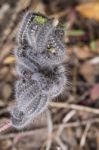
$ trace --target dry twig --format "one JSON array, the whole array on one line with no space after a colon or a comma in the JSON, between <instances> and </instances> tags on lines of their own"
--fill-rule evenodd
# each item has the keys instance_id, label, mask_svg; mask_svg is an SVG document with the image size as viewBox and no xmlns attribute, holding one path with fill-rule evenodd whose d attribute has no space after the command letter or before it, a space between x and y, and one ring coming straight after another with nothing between
<instances>
[{"instance_id":1,"label":"dry twig","mask_svg":"<svg viewBox=\"0 0 99 150\"><path fill-rule=\"evenodd\" d=\"M54 129L56 129L60 127L60 126L64 126L64 128L78 127L81 126L88 124L99 123L99 118L92 118L90 119L84 120L79 122L79 121L72 122L63 124L63 123L58 125L54 125L53 128ZM44 126L44 128L35 129L35 130L26 131L22 132L22 137L29 136L34 136L34 138L36 134L37 135L39 136L39 132L40 134L42 130L42 134L43 133L47 132L47 130ZM11 134L7 134L0 136L0 140L3 139L1 140L9 138L13 138L18 134L20 133L9 133Z\"/></svg>"},{"instance_id":2,"label":"dry twig","mask_svg":"<svg viewBox=\"0 0 99 150\"><path fill-rule=\"evenodd\" d=\"M87 134L89 129L91 125L91 124L88 123L85 128L83 135L80 142L80 147L83 147L85 145L86 139Z\"/></svg>"},{"instance_id":3,"label":"dry twig","mask_svg":"<svg viewBox=\"0 0 99 150\"><path fill-rule=\"evenodd\" d=\"M0 133L4 131L12 126L12 122L10 120L6 120L8 121L4 121L1 125L0 123Z\"/></svg>"},{"instance_id":4,"label":"dry twig","mask_svg":"<svg viewBox=\"0 0 99 150\"><path fill-rule=\"evenodd\" d=\"M55 102L51 102L48 104L52 107L61 108L68 108L73 109L78 111L82 111L90 113L98 114L99 116L99 109L96 109L84 106L73 104L64 103L58 102L60 103Z\"/></svg>"}]
</instances>

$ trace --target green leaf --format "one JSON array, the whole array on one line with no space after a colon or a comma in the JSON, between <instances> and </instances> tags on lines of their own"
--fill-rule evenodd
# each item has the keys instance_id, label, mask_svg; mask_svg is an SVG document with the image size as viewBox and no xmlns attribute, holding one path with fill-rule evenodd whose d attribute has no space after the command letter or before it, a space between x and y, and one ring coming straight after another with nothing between
<instances>
[{"instance_id":1,"label":"green leaf","mask_svg":"<svg viewBox=\"0 0 99 150\"><path fill-rule=\"evenodd\" d=\"M68 31L67 34L69 36L81 36L85 34L86 33L82 30L70 30L72 31Z\"/></svg>"},{"instance_id":2,"label":"green leaf","mask_svg":"<svg viewBox=\"0 0 99 150\"><path fill-rule=\"evenodd\" d=\"M94 40L90 42L90 46L92 50L92 51L96 51L96 42Z\"/></svg>"}]
</instances>

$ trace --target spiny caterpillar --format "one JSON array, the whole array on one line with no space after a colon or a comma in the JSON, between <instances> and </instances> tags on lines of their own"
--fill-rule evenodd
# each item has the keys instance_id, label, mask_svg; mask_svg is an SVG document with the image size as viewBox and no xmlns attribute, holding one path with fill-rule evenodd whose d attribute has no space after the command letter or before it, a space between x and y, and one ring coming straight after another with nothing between
<instances>
[{"instance_id":1,"label":"spiny caterpillar","mask_svg":"<svg viewBox=\"0 0 99 150\"><path fill-rule=\"evenodd\" d=\"M58 26L54 26L53 24L53 20L52 20L41 14L32 12L27 12L25 16L22 21L21 26L20 26L17 38L18 46L15 50L16 64L16 69L19 76L19 78L17 82L16 81L15 92L16 103L11 112L12 124L14 127L20 129L30 124L32 119L33 120L37 118L41 113L47 109L48 103L50 101L59 95L63 91L66 84L66 82L65 69L63 64L65 60L66 50L65 46L62 41L62 36L64 32Z\"/></svg>"}]
</instances>

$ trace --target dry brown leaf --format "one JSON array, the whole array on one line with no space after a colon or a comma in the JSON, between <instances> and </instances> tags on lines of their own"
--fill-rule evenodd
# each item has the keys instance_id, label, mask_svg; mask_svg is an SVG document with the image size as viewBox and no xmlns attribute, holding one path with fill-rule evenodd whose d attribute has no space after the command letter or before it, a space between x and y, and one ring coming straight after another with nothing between
<instances>
[{"instance_id":1,"label":"dry brown leaf","mask_svg":"<svg viewBox=\"0 0 99 150\"><path fill-rule=\"evenodd\" d=\"M14 56L10 56L5 58L3 63L6 64L11 64L15 62L15 57Z\"/></svg>"},{"instance_id":2,"label":"dry brown leaf","mask_svg":"<svg viewBox=\"0 0 99 150\"><path fill-rule=\"evenodd\" d=\"M81 65L79 70L81 74L86 80L89 84L93 84L95 81L97 74L99 74L99 64L93 64L89 62L91 61L88 61L86 62Z\"/></svg>"},{"instance_id":3,"label":"dry brown leaf","mask_svg":"<svg viewBox=\"0 0 99 150\"><path fill-rule=\"evenodd\" d=\"M4 101L0 99L0 107L4 107L5 105Z\"/></svg>"},{"instance_id":4,"label":"dry brown leaf","mask_svg":"<svg viewBox=\"0 0 99 150\"><path fill-rule=\"evenodd\" d=\"M99 21L99 1L95 2L91 2L79 5L80 6L77 6L76 10L82 14L84 16L90 19L94 19L98 21Z\"/></svg>"},{"instance_id":5,"label":"dry brown leaf","mask_svg":"<svg viewBox=\"0 0 99 150\"><path fill-rule=\"evenodd\" d=\"M99 97L99 84L95 84L97 85L94 85L90 92L90 97L91 95L92 100L97 100Z\"/></svg>"},{"instance_id":6,"label":"dry brown leaf","mask_svg":"<svg viewBox=\"0 0 99 150\"><path fill-rule=\"evenodd\" d=\"M4 98L4 99L8 99L10 96L12 92L11 86L9 84L5 84L2 90L2 94Z\"/></svg>"},{"instance_id":7,"label":"dry brown leaf","mask_svg":"<svg viewBox=\"0 0 99 150\"><path fill-rule=\"evenodd\" d=\"M5 66L1 68L0 73L0 80L4 79L5 77L8 73L9 72L9 68Z\"/></svg>"},{"instance_id":8,"label":"dry brown leaf","mask_svg":"<svg viewBox=\"0 0 99 150\"><path fill-rule=\"evenodd\" d=\"M5 57L8 57L6 56L10 54L9 53L13 50L14 46L14 43L6 43L8 44L4 44L1 51L1 48L0 51L0 62L2 62Z\"/></svg>"},{"instance_id":9,"label":"dry brown leaf","mask_svg":"<svg viewBox=\"0 0 99 150\"><path fill-rule=\"evenodd\" d=\"M3 148L3 150L6 150L10 148L12 144L11 140L7 139L9 140L5 140L1 142L1 144Z\"/></svg>"},{"instance_id":10,"label":"dry brown leaf","mask_svg":"<svg viewBox=\"0 0 99 150\"><path fill-rule=\"evenodd\" d=\"M88 83L94 83L94 70L93 66L88 63L85 63L80 66L80 71L81 75L85 78Z\"/></svg>"},{"instance_id":11,"label":"dry brown leaf","mask_svg":"<svg viewBox=\"0 0 99 150\"><path fill-rule=\"evenodd\" d=\"M77 57L82 60L89 58L93 56L93 54L87 46L82 46L84 47L77 47L76 51L75 52Z\"/></svg>"}]
</instances>

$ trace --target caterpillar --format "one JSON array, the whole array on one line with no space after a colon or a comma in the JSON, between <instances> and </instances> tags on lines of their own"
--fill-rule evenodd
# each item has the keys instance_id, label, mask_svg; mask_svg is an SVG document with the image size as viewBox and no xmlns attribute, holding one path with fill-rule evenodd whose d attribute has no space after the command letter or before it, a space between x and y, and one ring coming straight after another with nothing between
<instances>
[{"instance_id":1,"label":"caterpillar","mask_svg":"<svg viewBox=\"0 0 99 150\"><path fill-rule=\"evenodd\" d=\"M17 36L17 40L18 44L16 50L15 48L14 54L16 58L16 70L19 77L17 82L16 80L15 91L15 97L16 101L11 112L12 125L16 128L19 129L23 128L30 124L31 120L33 120L37 118L41 113L47 109L49 101L53 100L56 97L61 94L64 89L67 80L66 78L64 65L63 64L65 60L66 50L65 44L64 44L62 40L61 35L62 31L64 33L59 27L53 25L53 21L47 17L41 14L28 11L25 15L19 28L19 31Z\"/></svg>"}]
</instances>

